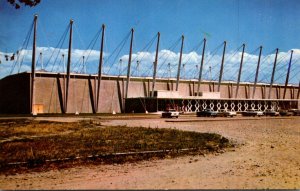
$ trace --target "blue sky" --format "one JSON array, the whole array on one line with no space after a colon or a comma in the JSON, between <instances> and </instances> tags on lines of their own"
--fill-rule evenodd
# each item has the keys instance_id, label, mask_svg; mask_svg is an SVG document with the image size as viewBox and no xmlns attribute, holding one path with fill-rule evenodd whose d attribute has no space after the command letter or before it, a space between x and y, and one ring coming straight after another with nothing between
<instances>
[{"instance_id":1,"label":"blue sky","mask_svg":"<svg viewBox=\"0 0 300 191\"><path fill-rule=\"evenodd\" d=\"M160 50L167 49L183 34L185 35L184 53L189 54L194 46L200 43L205 35L207 39L207 52L212 51L225 40L227 41L227 52L234 51L244 43L246 44L246 52L257 54L254 50L263 45L263 54L267 56L274 53L276 47L282 52L288 53L292 49L300 49L300 1L294 0L42 0L38 6L32 8L26 7L16 10L4 0L0 0L0 53L13 53L21 47L32 22L34 14L38 14L38 47L56 47L57 44L68 24L70 19L74 19L74 37L73 48L84 51L103 23L106 24L106 42L105 52L111 53L127 34L131 28L135 28L134 47L134 53L140 51L155 35L159 31L161 35L161 41ZM126 57L128 52L129 41L120 54ZM178 53L180 47L178 45L172 52ZM93 49L100 50L98 41ZM67 49L67 39L62 47ZM149 51L153 52L156 46L152 46ZM297 73L295 82L299 81ZM288 60L288 56L285 56L284 60ZM198 54L202 53L199 48ZM222 53L220 48L218 54Z\"/></svg>"}]
</instances>

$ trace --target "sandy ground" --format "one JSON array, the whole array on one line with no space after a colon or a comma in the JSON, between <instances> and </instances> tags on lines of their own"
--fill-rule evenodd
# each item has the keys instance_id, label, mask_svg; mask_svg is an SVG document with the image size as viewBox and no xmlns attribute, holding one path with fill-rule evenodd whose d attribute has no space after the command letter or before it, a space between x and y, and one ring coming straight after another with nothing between
<instances>
[{"instance_id":1,"label":"sandy ground","mask_svg":"<svg viewBox=\"0 0 300 191\"><path fill-rule=\"evenodd\" d=\"M26 174L8 175L10 176L0 175L0 188L3 189L204 189L217 188L224 189L228 188L233 189L241 189L245 188L250 189L265 189L269 188L274 189L300 189L300 117L285 118L263 117L250 120L254 118L244 118L238 117L232 120L224 120L212 119L211 121L201 120L196 120L201 118L183 116L176 120L167 120L154 117L146 119L140 118L114 120L113 118L101 119L103 125L116 125L139 126L158 128L173 128L191 131L206 132L213 132L218 133L242 145L224 153L211 154L204 156L189 156L159 160L143 161L138 163L117 165L79 166L74 168L44 172L40 173L34 172Z\"/></svg>"}]
</instances>

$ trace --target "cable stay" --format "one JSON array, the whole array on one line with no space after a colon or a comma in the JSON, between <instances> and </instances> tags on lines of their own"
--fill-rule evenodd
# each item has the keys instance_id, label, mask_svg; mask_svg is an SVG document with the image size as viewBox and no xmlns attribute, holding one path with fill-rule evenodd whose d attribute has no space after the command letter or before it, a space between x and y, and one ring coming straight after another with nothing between
<instances>
[{"instance_id":1,"label":"cable stay","mask_svg":"<svg viewBox=\"0 0 300 191\"><path fill-rule=\"evenodd\" d=\"M244 68L243 66L242 72L242 74L245 69L245 68L249 68L247 66L247 64L253 64L253 62L250 62L250 61L246 55L244 58L244 64L243 62ZM258 48L257 48L251 52L250 53L246 53L245 51L245 56L246 54L251 55L255 55L260 48L259 46ZM255 72L251 72L249 76L249 73L247 77L248 78L255 74ZM247 78L241 78L241 82L245 82L246 81L245 79ZM233 79L233 76L230 77ZM256 64L258 63L256 62L255 62Z\"/></svg>"},{"instance_id":2,"label":"cable stay","mask_svg":"<svg viewBox=\"0 0 300 191\"><path fill-rule=\"evenodd\" d=\"M210 56L209 55L211 55L208 60L204 63L204 66L209 67L209 70L206 71L203 75L204 79L203 77L204 80L206 75L207 76L206 79L206 80L210 79L208 80L212 81L212 64L209 66L209 64L213 57L214 58L217 54L217 53L222 46L224 44L222 43L219 45L208 55L206 54L205 58L206 57ZM208 76L207 77L208 73L210 73L210 76ZM205 67L203 67L203 70L205 70Z\"/></svg>"},{"instance_id":3,"label":"cable stay","mask_svg":"<svg viewBox=\"0 0 300 191\"><path fill-rule=\"evenodd\" d=\"M264 57L262 56L263 57L260 63L260 71L261 71L263 72L265 68L266 70L266 66L263 66L263 64L269 59L271 55L276 49L275 49L271 51L267 54L268 55ZM255 76L255 72L257 71L252 71L245 79L244 81L250 81L250 79L254 74ZM261 76L261 72L260 75L258 76ZM260 82L259 79L258 82Z\"/></svg>"},{"instance_id":4,"label":"cable stay","mask_svg":"<svg viewBox=\"0 0 300 191\"><path fill-rule=\"evenodd\" d=\"M27 51L27 48L30 40L34 25L34 20L30 26L29 30L26 36L22 46L19 52L20 52L20 56L18 57L21 57L22 56L21 54L23 53L23 49L25 51ZM20 58L19 58L14 62L10 72L10 76L12 74L14 70L17 63L19 63L18 73L19 73L24 60L25 55L24 53L22 58L21 58L21 62L19 62L19 60Z\"/></svg>"},{"instance_id":5,"label":"cable stay","mask_svg":"<svg viewBox=\"0 0 300 191\"><path fill-rule=\"evenodd\" d=\"M227 77L223 74L227 74L227 72L231 69L233 68L227 67L225 70L225 68L228 64L227 65L225 64L227 59L229 62L231 59L235 57L238 52L239 54L239 50L244 46L242 45L239 47L235 50L231 54L229 58L225 58L224 63L224 69L222 75L225 77L222 79L226 80L230 80L230 78L228 79L225 78ZM238 67L236 72L231 72L232 74L236 76L239 70ZM234 64L232 65L236 65L237 63L232 63ZM238 61L238 65L239 63Z\"/></svg>"},{"instance_id":6,"label":"cable stay","mask_svg":"<svg viewBox=\"0 0 300 191\"><path fill-rule=\"evenodd\" d=\"M269 76L265 73L263 72L266 71L270 71L265 69L267 69L267 67L270 67L269 65L265 65L262 69L263 78L262 76L261 80L257 81L260 82L264 82L268 83L268 78ZM274 61L272 61L272 65L270 65L273 66ZM276 72L275 73L276 75Z\"/></svg>"},{"instance_id":7,"label":"cable stay","mask_svg":"<svg viewBox=\"0 0 300 191\"><path fill-rule=\"evenodd\" d=\"M192 57L190 54L187 59L186 57L185 60L186 60L182 65L184 70L182 72L186 73L183 75L185 78L190 75L188 74L190 73L194 73L194 69L191 68L191 69L186 72L187 71L184 71L186 67L187 69L187 65ZM204 42L204 40L201 40L201 42L197 44L189 51L188 52L189 54L193 52L194 52L198 53L197 52Z\"/></svg>"},{"instance_id":8,"label":"cable stay","mask_svg":"<svg viewBox=\"0 0 300 191\"><path fill-rule=\"evenodd\" d=\"M45 70L47 70L47 68L51 60L54 55L54 54L58 48L59 48L59 49L54 62L53 65L55 65L55 63L61 51L61 49L63 45L66 38L66 36L70 27L70 25L68 25L65 30L58 43L52 52L51 56L50 57L46 63L45 66ZM51 73L53 70L54 66L52 66Z\"/></svg>"},{"instance_id":9,"label":"cable stay","mask_svg":"<svg viewBox=\"0 0 300 191\"><path fill-rule=\"evenodd\" d=\"M104 67L105 65L105 64L109 62L109 61L116 52L116 56L114 58L113 62L110 63L113 63L108 66L109 67L107 72L106 73L106 74L109 74L112 67L115 65L116 61L118 58L125 45L129 38L131 34L131 30L130 30L123 39L117 46L104 62L103 65ZM105 72L104 70L103 72L104 74ZM105 67L104 68L105 70Z\"/></svg>"},{"instance_id":10,"label":"cable stay","mask_svg":"<svg viewBox=\"0 0 300 191\"><path fill-rule=\"evenodd\" d=\"M179 44L181 40L181 36L180 38L177 38L179 39L174 42L176 43L172 43L174 44L170 46L167 50L170 50L165 52L160 56L159 56L158 60L162 59L166 54L166 58L162 61L164 62L159 62L159 67L157 69L157 76L159 76L159 73L162 68L170 56L170 52L168 51L172 51L172 53ZM150 71L149 69L147 76L149 75ZM163 73L162 77L164 75Z\"/></svg>"},{"instance_id":11,"label":"cable stay","mask_svg":"<svg viewBox=\"0 0 300 191\"><path fill-rule=\"evenodd\" d=\"M276 76L274 81L281 80L279 79L286 75L287 69L286 67L285 69L286 65L284 64L285 63L287 63L282 61L286 61L285 59L288 55L289 57L288 53L284 54L286 55L282 57L280 61L281 62L277 62L277 66L281 63L283 63L283 64L279 66L281 67L277 67L276 69L275 76ZM289 60L287 61L289 63ZM277 73L280 72L282 73Z\"/></svg>"},{"instance_id":12,"label":"cable stay","mask_svg":"<svg viewBox=\"0 0 300 191\"><path fill-rule=\"evenodd\" d=\"M291 73L292 71L295 72L295 74L291 75L291 77L289 79L291 82L290 83L293 84L292 81L293 81L293 79L295 79L296 78L297 79L297 81L300 81L300 75L299 75L300 74L300 71L291 70ZM294 84L296 84L295 82ZM296 77L297 77L297 78Z\"/></svg>"},{"instance_id":13,"label":"cable stay","mask_svg":"<svg viewBox=\"0 0 300 191\"><path fill-rule=\"evenodd\" d=\"M97 42L102 31L102 28L99 30L98 31L90 42L87 48L86 49L81 55L78 59L74 65L73 63L73 68L74 72L76 72L76 68L77 68L77 72L79 72L80 68L82 62L81 62L83 55L85 58L85 63L87 63L91 53L93 50L95 46L95 45ZM87 57L86 55L87 53Z\"/></svg>"},{"instance_id":14,"label":"cable stay","mask_svg":"<svg viewBox=\"0 0 300 191\"><path fill-rule=\"evenodd\" d=\"M296 72L295 71L299 68L296 67L296 63L300 60L300 58L299 58L297 59L294 61L293 60L290 64L292 65L290 65L291 69L291 74L292 72L295 72L296 73L293 75L295 76L290 77L289 79L293 79L291 78L296 77L297 73L298 72ZM287 70L285 70L285 71L281 73L282 74L278 76L275 80L276 81L282 78L283 77L285 77ZM293 65L295 68L296 69L293 69Z\"/></svg>"},{"instance_id":15,"label":"cable stay","mask_svg":"<svg viewBox=\"0 0 300 191\"><path fill-rule=\"evenodd\" d=\"M73 24L74 28L74 35L77 35L80 43L81 45L81 47L86 47L81 37L79 30L79 28L77 28L76 23ZM86 51L87 53L88 48L86 49L85 50L78 59L79 60L83 57L85 57ZM82 73L79 67L78 68L77 73ZM73 67L73 72L77 72L74 70L77 68ZM85 67L83 66L82 66L83 68ZM80 61L79 63L81 63Z\"/></svg>"},{"instance_id":16,"label":"cable stay","mask_svg":"<svg viewBox=\"0 0 300 191\"><path fill-rule=\"evenodd\" d=\"M146 52L148 53L150 48L151 48L154 42L158 35L156 34L146 45L142 50L138 52L134 58L133 57L132 64L136 59L137 61L137 68L135 69L138 69L138 63L141 64L146 54L143 54L141 58L138 60L137 60L139 56L138 53L141 52ZM134 73L138 70L136 70L132 72L132 76L134 76Z\"/></svg>"},{"instance_id":17,"label":"cable stay","mask_svg":"<svg viewBox=\"0 0 300 191\"><path fill-rule=\"evenodd\" d=\"M168 51L166 51L164 52L158 56L158 60L159 60L166 56L167 54L167 56L164 60L163 62L158 62L159 66L160 65L157 70L157 74L159 74L159 71L162 67L166 61L169 57L170 55ZM173 51L178 45L180 41L180 37L177 41L174 41L176 42L172 44L167 50L169 50ZM150 64L150 68L141 75L144 76L150 76L150 72L153 71L153 66L154 68L153 64Z\"/></svg>"},{"instance_id":18,"label":"cable stay","mask_svg":"<svg viewBox=\"0 0 300 191\"><path fill-rule=\"evenodd\" d=\"M199 68L198 64L194 65L196 66L196 70L195 70L192 68L190 68L186 74L186 76L193 76L189 79L195 79L197 78L196 74L200 72L199 69ZM199 49L199 48L203 46L204 40L202 40L199 44L195 46L191 52L195 51L196 53ZM183 64L187 64L187 62L191 59L187 59L189 60Z\"/></svg>"}]
</instances>

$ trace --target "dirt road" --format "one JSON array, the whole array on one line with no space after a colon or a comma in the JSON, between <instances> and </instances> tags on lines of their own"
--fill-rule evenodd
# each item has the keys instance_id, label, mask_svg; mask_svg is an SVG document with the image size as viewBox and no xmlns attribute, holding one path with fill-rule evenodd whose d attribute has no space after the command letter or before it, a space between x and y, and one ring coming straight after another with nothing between
<instances>
[{"instance_id":1,"label":"dirt road","mask_svg":"<svg viewBox=\"0 0 300 191\"><path fill-rule=\"evenodd\" d=\"M37 173L38 172L5 176L6 175L0 175L0 188L3 189L185 189L202 189L217 188L224 189L228 188L235 189L241 189L245 188L252 189L300 188L300 117L286 118L285 119L279 118L263 117L255 120L236 118L236 120L229 120L195 121L195 117L182 117L172 122L168 122L164 119L150 117L152 118L147 119L137 118L132 120L122 119L115 120L111 119L102 119L102 125L116 125L139 126L158 128L173 128L191 131L206 132L213 132L218 133L242 145L230 151L223 153L212 154L204 156L189 156L159 160L144 161L132 164L115 165L83 166L79 166L74 168Z\"/></svg>"}]
</instances>

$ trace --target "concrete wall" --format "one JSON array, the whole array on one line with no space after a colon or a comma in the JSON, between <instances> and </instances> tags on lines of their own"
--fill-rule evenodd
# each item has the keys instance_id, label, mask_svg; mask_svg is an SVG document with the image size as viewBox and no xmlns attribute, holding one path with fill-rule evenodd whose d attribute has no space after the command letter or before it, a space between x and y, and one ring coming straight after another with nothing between
<instances>
[{"instance_id":1,"label":"concrete wall","mask_svg":"<svg viewBox=\"0 0 300 191\"><path fill-rule=\"evenodd\" d=\"M12 75L0 80L0 113L30 113L30 73L21 73L23 74ZM61 109L63 104L66 86L66 76L54 73L37 73L35 83L35 89L34 104L39 106L39 112L48 113L61 113ZM96 76L82 75L71 75L69 87L69 92L67 113L92 113L92 102L96 99L95 88L97 83ZM103 77L101 83L100 98L98 108L99 113L121 112L124 102L123 98L126 85L126 78L110 77ZM131 78L129 86L128 98L135 97L149 97L152 86L152 80L141 78ZM182 96L191 96L196 93L198 85L197 81L181 80L179 86L179 91ZM235 98L236 84L228 83L222 83L221 88L221 98ZM176 80L163 79L165 80L158 79L156 83L156 90L175 90ZM241 83L239 89L239 93L237 98L246 99L252 96L253 88L253 84L245 84ZM257 85L254 99L261 99L268 98L269 87L265 85ZM218 83L208 82L203 82L200 87L200 92L216 92L218 87ZM283 99L284 86L280 86L274 85L271 94L271 99ZM285 99L297 99L298 91L298 87L288 87Z\"/></svg>"}]
</instances>

